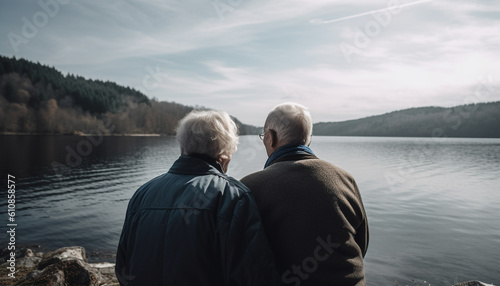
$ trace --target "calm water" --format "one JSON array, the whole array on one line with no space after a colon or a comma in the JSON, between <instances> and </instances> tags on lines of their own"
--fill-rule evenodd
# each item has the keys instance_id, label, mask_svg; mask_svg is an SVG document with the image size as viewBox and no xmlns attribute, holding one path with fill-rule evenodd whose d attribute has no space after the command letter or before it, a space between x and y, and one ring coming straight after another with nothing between
<instances>
[{"instance_id":1,"label":"calm water","mask_svg":"<svg viewBox=\"0 0 500 286\"><path fill-rule=\"evenodd\" d=\"M311 146L318 156L348 170L355 178L361 191L369 220L371 236L365 269L369 285L450 285L457 282L475 279L500 285L500 139L448 139L444 140L409 138L315 137ZM2 162L2 190L6 189L6 174L16 175L17 222L17 244L36 243L48 248L76 245L84 246L88 251L115 250L128 201L138 187L150 179L167 171L179 153L174 137L108 137L92 142L84 137L64 136L0 136L0 151ZM237 178L262 168L266 157L261 141L255 136L242 136L238 152L234 156L229 173ZM0 218L3 234L7 223L6 198L0 201ZM6 235L1 235L0 247L6 247Z\"/></svg>"}]
</instances>

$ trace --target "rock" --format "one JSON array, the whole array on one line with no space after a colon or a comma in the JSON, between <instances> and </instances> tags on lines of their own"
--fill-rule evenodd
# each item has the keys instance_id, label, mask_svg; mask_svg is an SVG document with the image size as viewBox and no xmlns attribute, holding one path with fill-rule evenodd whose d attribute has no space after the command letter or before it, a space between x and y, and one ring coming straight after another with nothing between
<instances>
[{"instance_id":1,"label":"rock","mask_svg":"<svg viewBox=\"0 0 500 286\"><path fill-rule=\"evenodd\" d=\"M26 249L21 247L16 247L15 250L9 250L7 247L0 250L0 258L5 258L6 261L10 256L11 252L13 252L15 253L15 257L17 258L25 256Z\"/></svg>"},{"instance_id":2,"label":"rock","mask_svg":"<svg viewBox=\"0 0 500 286\"><path fill-rule=\"evenodd\" d=\"M37 248L30 245L30 249L26 246L16 248L16 273L15 278L8 277L9 270L5 263L0 268L0 285L62 285L66 286L71 285L87 285L118 286L119 284L114 272L115 264L107 262L95 263L89 264L87 258L85 249L82 247L67 247L44 253L39 251L35 253L31 250ZM3 255L4 259L10 257L10 252L6 249L0 249L0 256ZM100 252L97 255L105 255L106 251ZM106 256L111 256L113 253Z\"/></svg>"},{"instance_id":3,"label":"rock","mask_svg":"<svg viewBox=\"0 0 500 286\"><path fill-rule=\"evenodd\" d=\"M87 261L85 250L83 247L76 246L72 247L67 247L61 248L52 252L48 252L44 254L44 257L38 266L38 269L41 270L48 266L59 262L66 259L73 259L80 260L84 262L88 262Z\"/></svg>"},{"instance_id":4,"label":"rock","mask_svg":"<svg viewBox=\"0 0 500 286\"><path fill-rule=\"evenodd\" d=\"M493 286L495 285L489 284L487 284L480 281L466 281L468 282L464 282L453 285L454 286Z\"/></svg>"},{"instance_id":5,"label":"rock","mask_svg":"<svg viewBox=\"0 0 500 286\"><path fill-rule=\"evenodd\" d=\"M10 257L11 252L14 252L16 260L23 257L29 256L33 256L33 251L25 246L20 246L22 247L16 247L15 250L9 250L8 248L4 248L0 250L0 264L5 263ZM31 245L28 247L36 248L40 247L37 245Z\"/></svg>"},{"instance_id":6,"label":"rock","mask_svg":"<svg viewBox=\"0 0 500 286\"><path fill-rule=\"evenodd\" d=\"M99 285L101 278L99 272L92 268L81 259L69 258L64 258L64 259L56 263L46 266L40 273L40 270L36 270L29 275L24 279L15 285L23 286L26 285L40 285L55 286L78 285L84 285L95 286Z\"/></svg>"},{"instance_id":7,"label":"rock","mask_svg":"<svg viewBox=\"0 0 500 286\"><path fill-rule=\"evenodd\" d=\"M28 248L27 250L26 248L25 257L33 257L35 256L32 250Z\"/></svg>"},{"instance_id":8,"label":"rock","mask_svg":"<svg viewBox=\"0 0 500 286\"><path fill-rule=\"evenodd\" d=\"M23 266L29 268L33 268L37 267L42 260L42 258L34 256L26 256L16 260L16 265L19 266Z\"/></svg>"},{"instance_id":9,"label":"rock","mask_svg":"<svg viewBox=\"0 0 500 286\"><path fill-rule=\"evenodd\" d=\"M27 275L24 279L25 280L33 280L37 278L42 272L41 270L34 270L34 271Z\"/></svg>"},{"instance_id":10,"label":"rock","mask_svg":"<svg viewBox=\"0 0 500 286\"><path fill-rule=\"evenodd\" d=\"M75 246L71 247L64 247L51 252L48 252L44 254L44 258L50 257L57 258L72 258L82 260L86 262L87 260L86 256L86 252L84 248L80 246Z\"/></svg>"},{"instance_id":11,"label":"rock","mask_svg":"<svg viewBox=\"0 0 500 286\"><path fill-rule=\"evenodd\" d=\"M106 284L104 285L118 285L118 281L116 276L115 273L115 264L113 263L97 263L93 264L89 264L89 266L95 269L100 273L103 280Z\"/></svg>"}]
</instances>

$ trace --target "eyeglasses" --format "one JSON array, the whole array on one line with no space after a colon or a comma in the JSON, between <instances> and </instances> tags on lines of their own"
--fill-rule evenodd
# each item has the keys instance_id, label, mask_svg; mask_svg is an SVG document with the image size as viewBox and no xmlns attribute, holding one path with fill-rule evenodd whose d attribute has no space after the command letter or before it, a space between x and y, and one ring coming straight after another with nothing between
<instances>
[{"instance_id":1,"label":"eyeglasses","mask_svg":"<svg viewBox=\"0 0 500 286\"><path fill-rule=\"evenodd\" d=\"M268 130L258 135L261 140L263 140L266 133L270 131L271 130Z\"/></svg>"}]
</instances>

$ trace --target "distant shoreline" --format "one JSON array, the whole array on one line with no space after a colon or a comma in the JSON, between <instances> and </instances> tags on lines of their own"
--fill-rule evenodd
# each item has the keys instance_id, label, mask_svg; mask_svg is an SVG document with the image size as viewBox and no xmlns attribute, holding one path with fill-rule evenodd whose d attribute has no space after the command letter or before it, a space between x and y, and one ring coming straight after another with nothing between
<instances>
[{"instance_id":1,"label":"distant shoreline","mask_svg":"<svg viewBox=\"0 0 500 286\"><path fill-rule=\"evenodd\" d=\"M47 136L117 136L138 137L150 137L169 136L173 136L175 135L161 134L143 134L139 133L123 134L90 134L81 132L69 133L26 133L6 132L2 132L0 135L26 135Z\"/></svg>"}]
</instances>

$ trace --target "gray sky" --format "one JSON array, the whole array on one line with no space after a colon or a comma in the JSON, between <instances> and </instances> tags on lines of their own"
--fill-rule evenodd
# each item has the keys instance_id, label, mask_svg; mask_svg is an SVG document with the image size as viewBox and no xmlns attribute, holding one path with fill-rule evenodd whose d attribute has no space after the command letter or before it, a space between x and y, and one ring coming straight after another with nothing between
<instances>
[{"instance_id":1,"label":"gray sky","mask_svg":"<svg viewBox=\"0 0 500 286\"><path fill-rule=\"evenodd\" d=\"M448 106L500 100L500 5L499 1L415 0L410 1L250 0L209 0L87 1L65 0L16 1L0 0L0 54L25 58L55 67L65 73L71 73L94 79L108 80L132 87L160 100L207 107L227 111L246 123L262 126L266 115L274 105L287 101L299 102L310 108L314 122L349 120L411 107L428 106Z\"/></svg>"}]
</instances>

